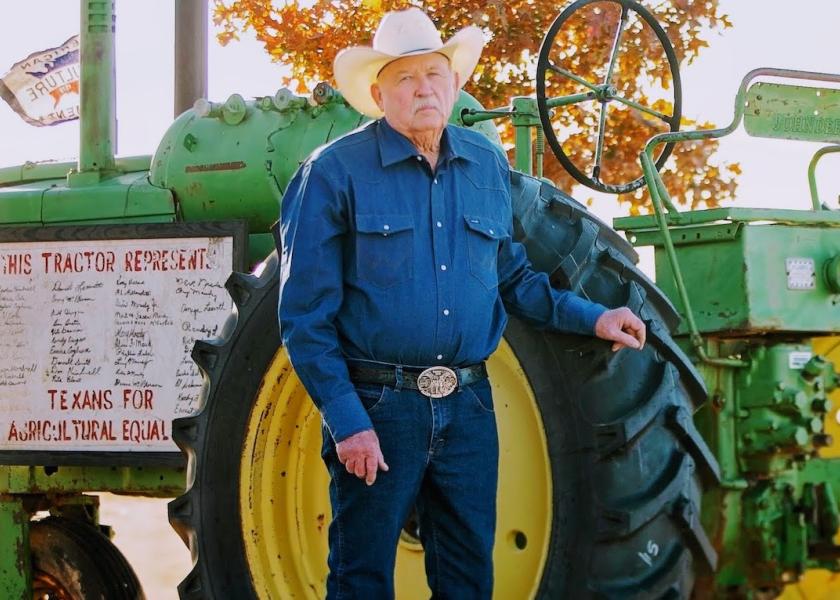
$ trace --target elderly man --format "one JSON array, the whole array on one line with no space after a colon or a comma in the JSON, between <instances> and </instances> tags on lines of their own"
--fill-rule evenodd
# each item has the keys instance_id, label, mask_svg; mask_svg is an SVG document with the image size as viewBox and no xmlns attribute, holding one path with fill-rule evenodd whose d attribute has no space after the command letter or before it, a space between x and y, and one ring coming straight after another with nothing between
<instances>
[{"instance_id":1,"label":"elderly man","mask_svg":"<svg viewBox=\"0 0 840 600\"><path fill-rule=\"evenodd\" d=\"M282 264L279 314L282 337L295 369L323 416L323 457L331 478L330 495L333 516L329 531L327 598L379 599L393 597L393 573L400 530L416 506L429 586L435 598L490 598L492 592L498 446L492 395L483 361L495 350L506 325L506 310L539 327L597 336L614 342L613 349L643 347L645 327L627 308L611 310L550 286L547 276L532 270L521 245L513 241L508 161L502 151L477 133L447 124L457 93L476 65L483 43L481 31L469 26L444 44L430 19L417 8L385 15L370 47L345 49L335 60L335 76L347 102L376 120L316 151L298 170L286 192L281 211Z\"/></svg>"}]
</instances>

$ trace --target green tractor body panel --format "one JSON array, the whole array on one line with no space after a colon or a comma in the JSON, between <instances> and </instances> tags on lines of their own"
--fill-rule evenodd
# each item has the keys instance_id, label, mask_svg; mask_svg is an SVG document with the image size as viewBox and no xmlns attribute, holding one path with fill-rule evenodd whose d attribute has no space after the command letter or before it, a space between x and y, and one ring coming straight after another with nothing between
<instances>
[{"instance_id":1,"label":"green tractor body panel","mask_svg":"<svg viewBox=\"0 0 840 600\"><path fill-rule=\"evenodd\" d=\"M744 114L744 123L746 131L752 136L818 142L836 142L840 134L840 90L763 82L759 82L749 89Z\"/></svg>"},{"instance_id":2,"label":"green tractor body panel","mask_svg":"<svg viewBox=\"0 0 840 600\"><path fill-rule=\"evenodd\" d=\"M171 191L148 184L148 171L142 171L113 176L89 185L67 185L67 178L38 180L16 186L0 186L0 217L4 226L51 225L78 223L147 223L175 221L175 205Z\"/></svg>"},{"instance_id":3,"label":"green tractor body panel","mask_svg":"<svg viewBox=\"0 0 840 600\"><path fill-rule=\"evenodd\" d=\"M759 224L736 220L671 226L671 233L696 322L700 333L739 334L755 334L792 331L823 334L840 332L840 320L832 316L838 303L836 277L831 268L840 253L840 213L825 215L836 219L820 225L778 224ZM656 282L670 298L679 299L672 268L661 238L655 230L633 228L636 245L655 245ZM813 211L786 211L783 217L778 212L768 211L765 218L813 220L824 216ZM684 319L678 332L688 334L688 322ZM617 219L616 225L623 228L629 219ZM675 300L684 317L686 310Z\"/></svg>"}]
</instances>

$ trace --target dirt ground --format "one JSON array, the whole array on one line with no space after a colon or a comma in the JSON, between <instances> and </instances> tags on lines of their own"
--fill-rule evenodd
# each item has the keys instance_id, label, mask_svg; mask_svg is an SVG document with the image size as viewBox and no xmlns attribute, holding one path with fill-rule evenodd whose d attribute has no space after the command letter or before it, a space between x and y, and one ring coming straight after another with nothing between
<instances>
[{"instance_id":1,"label":"dirt ground","mask_svg":"<svg viewBox=\"0 0 840 600\"><path fill-rule=\"evenodd\" d=\"M134 569L143 587L147 600L178 600L177 585L193 567L190 552L169 524L167 517L167 499L154 499L100 494L100 514L102 523L112 526L115 532L113 542L127 558Z\"/></svg>"}]
</instances>

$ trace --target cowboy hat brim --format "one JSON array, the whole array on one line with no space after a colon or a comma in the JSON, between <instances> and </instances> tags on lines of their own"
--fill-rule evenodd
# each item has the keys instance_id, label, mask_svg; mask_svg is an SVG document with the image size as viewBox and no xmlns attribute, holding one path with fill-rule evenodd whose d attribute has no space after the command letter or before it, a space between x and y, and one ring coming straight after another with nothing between
<instances>
[{"instance_id":1,"label":"cowboy hat brim","mask_svg":"<svg viewBox=\"0 0 840 600\"><path fill-rule=\"evenodd\" d=\"M348 103L359 112L373 118L378 118L384 115L371 96L370 89L380 71L390 62L404 57L434 53L444 54L449 60L452 71L459 74L459 83L462 87L472 74L477 64L484 45L483 35L479 27L469 26L453 35L442 47L422 49L397 55L377 51L369 47L358 46L345 49L339 52L334 61L334 74L338 89Z\"/></svg>"}]
</instances>

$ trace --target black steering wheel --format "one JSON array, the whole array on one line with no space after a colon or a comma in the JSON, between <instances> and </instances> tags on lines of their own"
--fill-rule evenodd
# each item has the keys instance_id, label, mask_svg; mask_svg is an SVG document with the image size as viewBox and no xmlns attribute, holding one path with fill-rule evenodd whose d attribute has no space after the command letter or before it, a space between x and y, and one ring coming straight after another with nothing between
<instances>
[{"instance_id":1,"label":"black steering wheel","mask_svg":"<svg viewBox=\"0 0 840 600\"><path fill-rule=\"evenodd\" d=\"M667 125L669 131L678 131L681 117L682 91L677 59L673 48L665 32L650 12L634 0L578 0L562 11L549 28L541 46L536 70L537 101L542 128L553 152L565 169L579 182L595 190L617 194L631 192L644 184L643 175L629 182L609 183L601 180L608 111L612 103L620 104ZM628 98L613 83L615 69L621 49L622 35L626 33L633 12L637 15L635 27L649 26L664 50L670 72L673 97L671 114L666 114ZM569 53L555 44L564 26L576 12L591 4L600 5L591 8L593 14L602 20L619 11L610 5L620 6L620 16L617 20L604 76L598 84L569 71L561 62ZM600 104L597 137L591 174L587 174L573 162L560 143L552 121L553 111L559 107L594 101ZM557 75L584 89L583 93L555 98L547 98L548 77ZM660 147L655 163L657 170L661 169L673 147L673 142ZM553 51L561 60L551 59ZM635 39L637 47L641 38L638 34Z\"/></svg>"}]
</instances>

